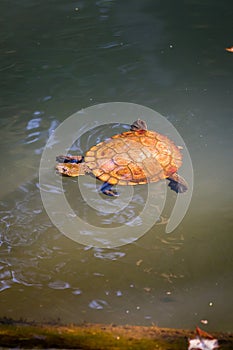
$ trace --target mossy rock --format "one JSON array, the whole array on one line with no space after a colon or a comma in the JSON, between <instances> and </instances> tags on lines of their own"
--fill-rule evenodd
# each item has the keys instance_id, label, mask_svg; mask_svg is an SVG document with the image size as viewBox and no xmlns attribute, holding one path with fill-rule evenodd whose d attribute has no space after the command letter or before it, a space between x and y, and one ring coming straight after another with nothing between
<instances>
[{"instance_id":1,"label":"mossy rock","mask_svg":"<svg viewBox=\"0 0 233 350\"><path fill-rule=\"evenodd\" d=\"M124 326L93 324L85 324L77 326L73 325L66 326L54 325L45 325L23 322L19 322L3 319L0 323L0 346L10 348L23 348L27 349L35 348L44 349L48 348L59 349L99 350L156 350L187 350L188 346L188 338L194 338L194 332L186 330L180 330L160 328L152 326L151 327L131 326ZM227 350L233 349L233 334L215 333L212 335L219 340L220 349Z\"/></svg>"}]
</instances>

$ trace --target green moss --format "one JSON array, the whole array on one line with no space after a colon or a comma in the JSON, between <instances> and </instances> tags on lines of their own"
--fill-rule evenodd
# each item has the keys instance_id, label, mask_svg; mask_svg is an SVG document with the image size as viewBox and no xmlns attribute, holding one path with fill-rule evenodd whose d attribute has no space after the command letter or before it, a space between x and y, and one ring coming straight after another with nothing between
<instances>
[{"instance_id":1,"label":"green moss","mask_svg":"<svg viewBox=\"0 0 233 350\"><path fill-rule=\"evenodd\" d=\"M188 344L187 337L194 337L191 332L183 330L162 329L155 327L122 326L100 325L95 325L85 324L81 326L64 326L38 325L25 323L9 322L3 322L0 326L0 346L3 347L39 348L44 349L48 348L61 349L103 350L165 350L187 350ZM233 349L233 339L232 335L218 334L218 339L220 339L221 349L228 350Z\"/></svg>"}]
</instances>

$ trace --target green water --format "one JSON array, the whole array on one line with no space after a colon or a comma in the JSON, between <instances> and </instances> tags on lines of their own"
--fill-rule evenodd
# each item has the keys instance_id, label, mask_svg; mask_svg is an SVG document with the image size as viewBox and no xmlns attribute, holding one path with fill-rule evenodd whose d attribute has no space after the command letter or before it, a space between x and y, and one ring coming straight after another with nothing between
<instances>
[{"instance_id":1,"label":"green water","mask_svg":"<svg viewBox=\"0 0 233 350\"><path fill-rule=\"evenodd\" d=\"M232 134L233 54L225 51L225 47L233 45L232 30L233 4L229 1L149 1L129 0L124 2L110 0L88 1L5 1L1 1L1 67L0 143L1 147L0 250L1 270L0 317L24 318L29 320L73 322L78 323L82 321L192 328L198 325L205 329L231 331L233 323L232 312L233 265L232 256ZM145 235L134 243L110 250L83 246L65 237L50 221L42 205L38 183L39 163L44 146L53 130L72 113L95 104L116 101L132 102L152 108L166 117L183 137L192 159L194 172L194 192L189 210L179 227L169 235L165 233L165 225L156 225ZM167 208L173 204L176 194L169 194ZM65 188L72 188L74 180L66 179ZM83 212L85 204L74 194L72 201L80 201Z\"/></svg>"}]
</instances>

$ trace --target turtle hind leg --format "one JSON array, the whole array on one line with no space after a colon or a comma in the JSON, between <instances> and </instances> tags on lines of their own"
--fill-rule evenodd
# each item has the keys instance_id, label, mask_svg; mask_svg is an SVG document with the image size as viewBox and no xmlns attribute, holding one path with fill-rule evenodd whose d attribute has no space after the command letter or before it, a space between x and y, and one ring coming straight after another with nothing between
<instances>
[{"instance_id":1,"label":"turtle hind leg","mask_svg":"<svg viewBox=\"0 0 233 350\"><path fill-rule=\"evenodd\" d=\"M183 193L187 191L188 190L188 186L185 180L180 176L176 173L173 174L167 178L169 181L169 182L168 186L177 193Z\"/></svg>"},{"instance_id":2,"label":"turtle hind leg","mask_svg":"<svg viewBox=\"0 0 233 350\"><path fill-rule=\"evenodd\" d=\"M117 197L120 195L116 192L118 191L113 190L112 187L114 185L109 184L108 182L104 182L100 189L102 193L109 196Z\"/></svg>"},{"instance_id":3,"label":"turtle hind leg","mask_svg":"<svg viewBox=\"0 0 233 350\"><path fill-rule=\"evenodd\" d=\"M84 158L84 157L80 155L81 156L68 156L60 155L56 157L56 161L60 163L79 163L83 162Z\"/></svg>"}]
</instances>

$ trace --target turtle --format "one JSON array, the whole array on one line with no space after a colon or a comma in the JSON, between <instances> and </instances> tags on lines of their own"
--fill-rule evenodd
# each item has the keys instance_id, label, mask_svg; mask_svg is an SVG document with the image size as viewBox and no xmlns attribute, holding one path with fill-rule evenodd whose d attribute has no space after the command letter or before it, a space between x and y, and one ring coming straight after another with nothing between
<instances>
[{"instance_id":1,"label":"turtle","mask_svg":"<svg viewBox=\"0 0 233 350\"><path fill-rule=\"evenodd\" d=\"M56 157L57 164L56 168L58 172L63 175L74 177L87 174L91 174L104 183L101 187L101 192L109 196L119 196L113 186L116 185L140 185L155 182L165 179L169 180L169 187L177 193L182 193L188 190L187 182L176 172L182 164L182 156L181 151L182 147L178 146L166 136L155 131L148 130L146 122L138 118L131 126L130 130L122 133L114 135L110 138L93 146L86 152L85 156L63 156L61 155Z\"/></svg>"}]
</instances>

